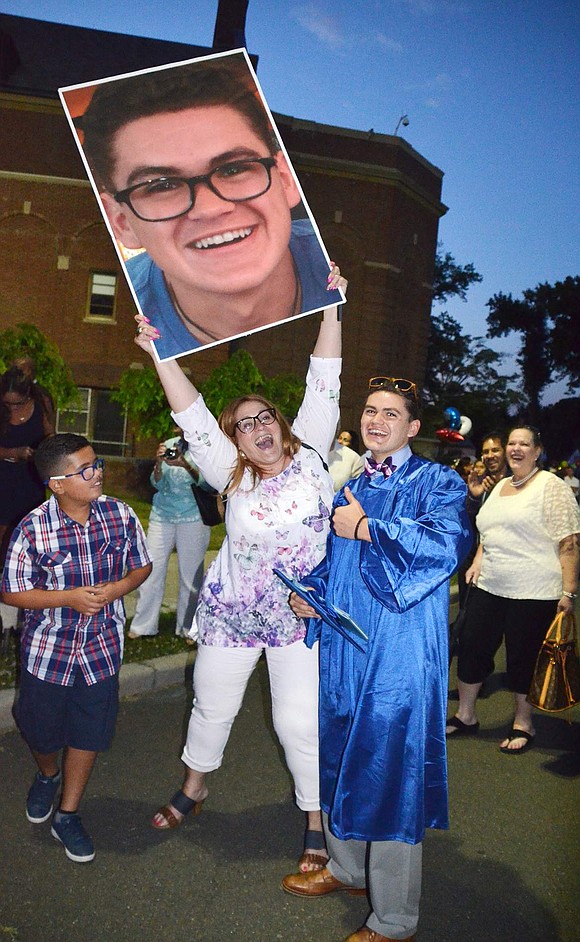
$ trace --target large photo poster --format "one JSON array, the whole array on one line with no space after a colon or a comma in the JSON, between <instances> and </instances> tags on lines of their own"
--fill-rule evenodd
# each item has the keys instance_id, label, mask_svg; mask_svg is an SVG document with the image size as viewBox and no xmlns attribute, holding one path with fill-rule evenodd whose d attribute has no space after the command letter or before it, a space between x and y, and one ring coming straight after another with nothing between
<instances>
[{"instance_id":1,"label":"large photo poster","mask_svg":"<svg viewBox=\"0 0 580 942\"><path fill-rule=\"evenodd\" d=\"M339 290L328 291L329 258L246 52L242 49L58 90L60 97L138 309L161 333L154 347L159 360L173 359L342 302L345 298Z\"/></svg>"}]
</instances>

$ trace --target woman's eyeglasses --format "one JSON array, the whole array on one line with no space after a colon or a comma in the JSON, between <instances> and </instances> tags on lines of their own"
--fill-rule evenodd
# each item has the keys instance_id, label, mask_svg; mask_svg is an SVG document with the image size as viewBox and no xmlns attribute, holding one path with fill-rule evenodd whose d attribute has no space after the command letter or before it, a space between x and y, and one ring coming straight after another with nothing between
<instances>
[{"instance_id":1,"label":"woman's eyeglasses","mask_svg":"<svg viewBox=\"0 0 580 942\"><path fill-rule=\"evenodd\" d=\"M98 458L93 464L74 472L62 475L53 475L42 483L47 484L51 480L63 480L78 475L80 475L84 481L88 481L92 480L96 472L104 469L105 463L104 459Z\"/></svg>"},{"instance_id":2,"label":"woman's eyeglasses","mask_svg":"<svg viewBox=\"0 0 580 942\"><path fill-rule=\"evenodd\" d=\"M241 433L246 434L251 433L255 428L257 424L266 425L273 424L276 419L276 411L273 409L264 409L254 416L248 416L241 419L235 423L235 427L238 428Z\"/></svg>"},{"instance_id":3,"label":"woman's eyeglasses","mask_svg":"<svg viewBox=\"0 0 580 942\"><path fill-rule=\"evenodd\" d=\"M407 379L382 376L377 376L369 379L368 390L379 390L388 384L394 386L400 393L411 393L417 398L417 387L415 383Z\"/></svg>"}]
</instances>

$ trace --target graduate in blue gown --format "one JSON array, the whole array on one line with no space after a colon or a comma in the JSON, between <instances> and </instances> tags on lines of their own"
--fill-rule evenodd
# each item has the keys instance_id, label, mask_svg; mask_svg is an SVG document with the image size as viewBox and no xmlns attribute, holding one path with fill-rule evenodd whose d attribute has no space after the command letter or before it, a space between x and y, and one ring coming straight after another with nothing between
<instances>
[{"instance_id":1,"label":"graduate in blue gown","mask_svg":"<svg viewBox=\"0 0 580 942\"><path fill-rule=\"evenodd\" d=\"M307 644L320 640L320 739L321 793L330 859L324 871L286 876L283 889L300 896L319 896L338 889L366 887L373 907L366 923L348 942L389 939L414 939L417 925L421 882L421 844L426 827L448 827L445 725L447 696L449 579L469 549L472 535L465 510L466 486L454 470L415 456L408 445L420 429L418 396L414 383L377 376L371 383L361 422L362 439L370 454L364 473L337 494L325 560L302 583L351 616L367 636L366 651L320 619L310 618ZM294 594L290 600L296 615L311 616L313 610Z\"/></svg>"}]
</instances>

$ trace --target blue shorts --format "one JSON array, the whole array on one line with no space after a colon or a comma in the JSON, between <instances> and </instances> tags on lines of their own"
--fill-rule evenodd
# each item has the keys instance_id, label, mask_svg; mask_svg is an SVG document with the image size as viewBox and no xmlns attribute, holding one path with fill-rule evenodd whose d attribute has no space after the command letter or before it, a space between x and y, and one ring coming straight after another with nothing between
<instances>
[{"instance_id":1,"label":"blue shorts","mask_svg":"<svg viewBox=\"0 0 580 942\"><path fill-rule=\"evenodd\" d=\"M21 733L32 750L45 756L68 746L76 749L100 752L109 749L114 735L118 710L119 695L118 674L92 685L88 686L79 668L73 686L64 686L40 680L24 669L21 674L19 696L15 711L15 716Z\"/></svg>"}]
</instances>

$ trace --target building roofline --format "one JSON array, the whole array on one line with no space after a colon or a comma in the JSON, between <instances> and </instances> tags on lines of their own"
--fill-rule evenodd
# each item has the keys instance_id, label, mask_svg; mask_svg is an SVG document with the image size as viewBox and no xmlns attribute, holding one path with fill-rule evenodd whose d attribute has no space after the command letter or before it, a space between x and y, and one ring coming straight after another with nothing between
<instances>
[{"instance_id":1,"label":"building roofline","mask_svg":"<svg viewBox=\"0 0 580 942\"><path fill-rule=\"evenodd\" d=\"M429 161L409 144L405 139L397 135L390 135L376 132L372 129L366 132L359 130L324 124L309 120L302 119L280 113L273 112L274 119L288 126L293 130L310 132L318 134L325 134L358 140L364 142L371 141L375 143L401 147L426 168L442 180L445 172Z\"/></svg>"}]
</instances>

